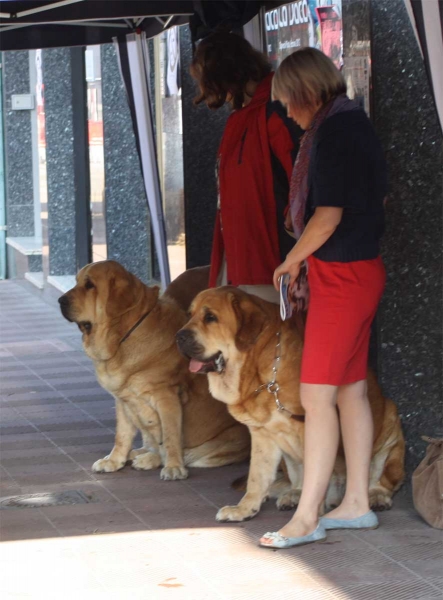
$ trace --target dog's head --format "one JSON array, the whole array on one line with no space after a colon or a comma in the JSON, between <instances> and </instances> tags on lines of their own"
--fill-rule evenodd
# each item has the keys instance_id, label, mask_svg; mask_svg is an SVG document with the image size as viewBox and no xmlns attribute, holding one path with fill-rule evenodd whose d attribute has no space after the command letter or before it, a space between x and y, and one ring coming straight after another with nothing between
<instances>
[{"instance_id":1,"label":"dog's head","mask_svg":"<svg viewBox=\"0 0 443 600\"><path fill-rule=\"evenodd\" d=\"M267 315L256 298L234 287L226 286L201 292L192 303L190 310L190 321L178 332L176 337L179 349L183 355L190 359L190 371L197 373L223 373L226 369L231 358L247 351L255 344L267 321Z\"/></svg>"},{"instance_id":2,"label":"dog's head","mask_svg":"<svg viewBox=\"0 0 443 600\"><path fill-rule=\"evenodd\" d=\"M157 287L149 288L143 284L140 280L115 261L103 261L88 265L81 269L76 278L77 283L73 288L59 298L59 302L62 314L68 321L76 323L82 332L85 349L92 358L106 359L119 339L120 332L118 326L123 317L134 308L139 307L141 313L149 309L149 305L154 306L157 301L159 291Z\"/></svg>"}]
</instances>

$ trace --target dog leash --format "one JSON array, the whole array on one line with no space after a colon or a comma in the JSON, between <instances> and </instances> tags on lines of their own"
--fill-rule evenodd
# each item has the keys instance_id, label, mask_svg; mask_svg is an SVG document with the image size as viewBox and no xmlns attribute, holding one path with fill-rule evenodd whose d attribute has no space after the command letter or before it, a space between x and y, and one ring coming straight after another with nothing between
<instances>
[{"instance_id":1,"label":"dog leash","mask_svg":"<svg viewBox=\"0 0 443 600\"><path fill-rule=\"evenodd\" d=\"M119 343L119 346L129 338L129 337L133 332L144 320L152 311L152 309L151 309L143 315L142 316L135 324L125 335Z\"/></svg>"},{"instance_id":2,"label":"dog leash","mask_svg":"<svg viewBox=\"0 0 443 600\"><path fill-rule=\"evenodd\" d=\"M304 422L306 417L303 415L297 415L288 410L280 401L278 395L280 387L277 381L277 375L279 364L281 360L281 332L277 331L277 341L275 351L274 361L272 369L272 379L270 382L263 384L256 389L254 393L258 394L265 390L269 393L273 394L276 405L279 412L285 412L293 419L297 421Z\"/></svg>"}]
</instances>

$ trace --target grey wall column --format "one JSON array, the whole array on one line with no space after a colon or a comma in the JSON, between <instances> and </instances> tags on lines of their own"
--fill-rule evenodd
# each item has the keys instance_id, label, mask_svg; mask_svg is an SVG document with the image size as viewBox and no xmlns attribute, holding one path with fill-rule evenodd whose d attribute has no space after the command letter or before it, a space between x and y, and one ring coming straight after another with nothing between
<instances>
[{"instance_id":1,"label":"grey wall column","mask_svg":"<svg viewBox=\"0 0 443 600\"><path fill-rule=\"evenodd\" d=\"M217 201L217 193L215 175L216 155L229 111L227 107L216 111L210 111L205 105L193 106L193 100L197 92L196 86L188 70L192 60L192 50L189 26L182 26L180 30L180 44L181 62L183 126L183 149L185 216L187 268L209 264Z\"/></svg>"},{"instance_id":2,"label":"grey wall column","mask_svg":"<svg viewBox=\"0 0 443 600\"><path fill-rule=\"evenodd\" d=\"M383 246L383 254L388 274L387 287L379 315L380 331L380 367L384 392L398 403L407 439L407 464L409 473L422 456L424 445L420 438L421 434L443 437L442 372L442 140L436 113L422 60L403 0L372 0L374 116L376 128L387 154L390 171L390 194L387 206L387 228Z\"/></svg>"},{"instance_id":3,"label":"grey wall column","mask_svg":"<svg viewBox=\"0 0 443 600\"><path fill-rule=\"evenodd\" d=\"M3 52L3 63L5 119L6 188L8 237L29 237L34 235L33 161L31 115L29 110L11 110L11 95L16 94L30 94L29 51Z\"/></svg>"},{"instance_id":4,"label":"grey wall column","mask_svg":"<svg viewBox=\"0 0 443 600\"><path fill-rule=\"evenodd\" d=\"M42 50L45 105L45 113L48 204L49 275L54 276L74 275L76 271L76 225L75 202L74 153L74 143L72 97L71 62L70 48Z\"/></svg>"},{"instance_id":5,"label":"grey wall column","mask_svg":"<svg viewBox=\"0 0 443 600\"><path fill-rule=\"evenodd\" d=\"M101 49L102 53L102 83L104 138L105 182L105 203L108 258L118 261L148 284L152 278L152 261L150 223L145 191L129 108L119 70L116 52L112 45L103 45Z\"/></svg>"}]
</instances>

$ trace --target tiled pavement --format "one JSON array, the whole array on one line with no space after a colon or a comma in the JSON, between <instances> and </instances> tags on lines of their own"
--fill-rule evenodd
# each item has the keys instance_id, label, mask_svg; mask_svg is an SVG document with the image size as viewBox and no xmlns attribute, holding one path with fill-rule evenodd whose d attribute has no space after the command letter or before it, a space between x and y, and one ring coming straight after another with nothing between
<instances>
[{"instance_id":1,"label":"tiled pavement","mask_svg":"<svg viewBox=\"0 0 443 600\"><path fill-rule=\"evenodd\" d=\"M246 472L246 465L209 470L193 470L187 482L160 482L159 472L136 472L128 467L116 474L94 475L89 468L93 461L109 452L113 439L114 415L112 399L97 385L89 360L83 355L76 328L63 320L54 304L36 296L22 283L0 282L1 496L79 490L87 496L88 503L65 506L1 510L0 574L2 599L186 600L327 600L435 600L443 597L443 563L442 532L431 529L414 513L406 497L398 499L394 510L382 515L380 529L363 533L331 532L327 542L284 552L257 548L256 542L261 533L279 528L289 516L279 512L268 502L258 517L244 524L219 525L213 520L218 506L239 501L239 493L230 489L230 481Z\"/></svg>"}]
</instances>

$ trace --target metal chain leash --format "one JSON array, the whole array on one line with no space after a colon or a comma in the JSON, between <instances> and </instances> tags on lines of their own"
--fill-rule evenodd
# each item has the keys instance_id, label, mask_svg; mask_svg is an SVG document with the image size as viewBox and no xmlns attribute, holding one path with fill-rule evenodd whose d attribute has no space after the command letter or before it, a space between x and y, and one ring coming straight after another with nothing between
<instances>
[{"instance_id":1,"label":"metal chain leash","mask_svg":"<svg viewBox=\"0 0 443 600\"><path fill-rule=\"evenodd\" d=\"M278 412L285 412L293 419L302 422L305 420L304 415L296 415L286 408L280 401L278 396L280 389L280 387L277 381L277 374L281 358L281 333L280 330L277 334L277 340L273 365L272 370L272 379L270 382L263 384L256 389L254 393L258 394L264 390L273 395Z\"/></svg>"},{"instance_id":2,"label":"metal chain leash","mask_svg":"<svg viewBox=\"0 0 443 600\"><path fill-rule=\"evenodd\" d=\"M272 378L270 382L263 384L255 390L256 395L257 394L266 389L267 392L273 395L278 411L284 411L293 416L293 413L287 409L280 401L278 396L280 389L280 387L277 381L277 375L279 366L281 359L281 334L280 330L277 334L277 343L276 343L274 360L272 370Z\"/></svg>"}]
</instances>

